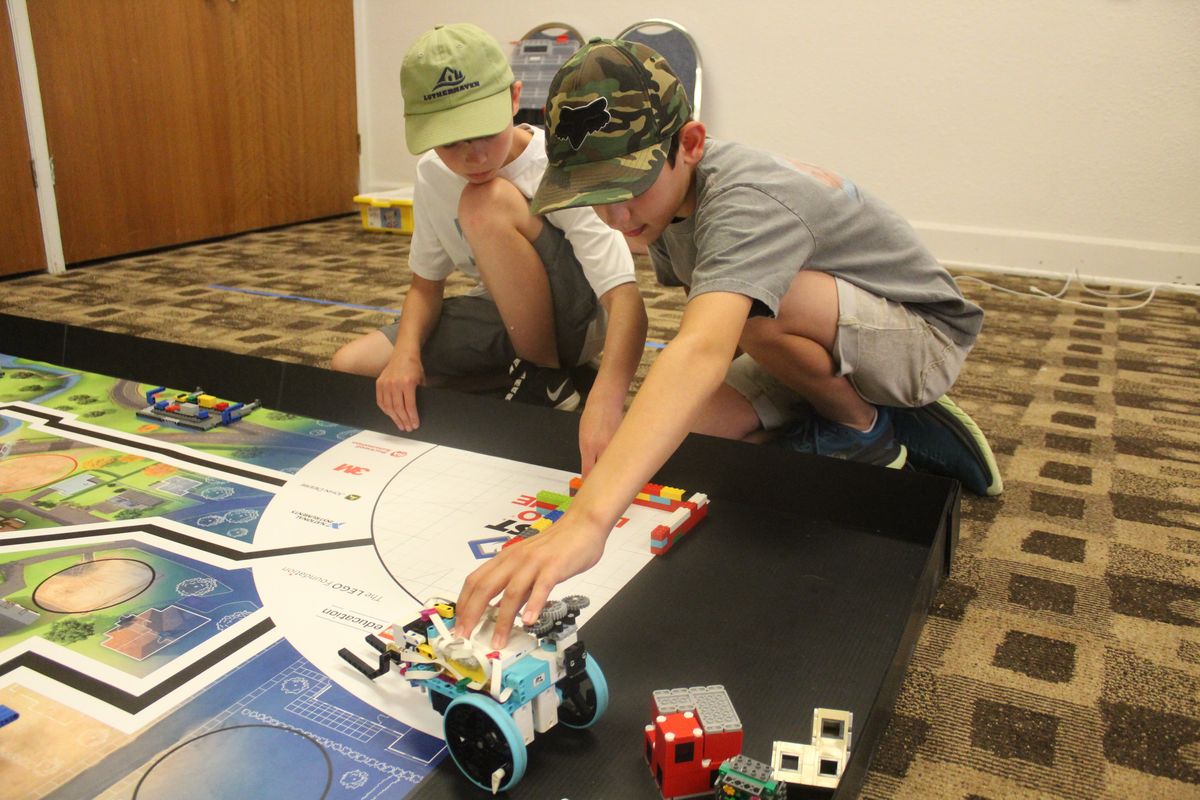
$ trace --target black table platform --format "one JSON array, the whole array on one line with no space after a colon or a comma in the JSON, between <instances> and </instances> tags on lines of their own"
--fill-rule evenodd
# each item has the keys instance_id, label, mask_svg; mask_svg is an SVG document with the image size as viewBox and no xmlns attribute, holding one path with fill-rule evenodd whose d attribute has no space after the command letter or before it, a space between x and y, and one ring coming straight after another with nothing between
<instances>
[{"instance_id":1,"label":"black table platform","mask_svg":"<svg viewBox=\"0 0 1200 800\"><path fill-rule=\"evenodd\" d=\"M814 706L850 710L854 715L852 755L838 790L789 790L789 797L852 797L857 794L891 709L934 594L947 572L958 532L959 487L953 480L803 456L774 448L691 436L654 480L708 494L712 505L707 519L663 557L657 558L590 619L580 634L607 677L612 701L607 713L594 727L579 732L559 726L530 745L527 775L508 796L524 798L654 798L659 796L643 757L643 734L655 689L724 684L744 727L744 754L769 763L773 740L808 742ZM0 352L153 384L180 387L199 385L220 396L257 397L266 407L391 434L395 427L374 405L374 381L315 368L0 314ZM431 389L421 391L422 427L406 437L565 470L578 470L577 415L510 404L500 400ZM448 759L409 795L420 800L479 795Z\"/></svg>"}]
</instances>

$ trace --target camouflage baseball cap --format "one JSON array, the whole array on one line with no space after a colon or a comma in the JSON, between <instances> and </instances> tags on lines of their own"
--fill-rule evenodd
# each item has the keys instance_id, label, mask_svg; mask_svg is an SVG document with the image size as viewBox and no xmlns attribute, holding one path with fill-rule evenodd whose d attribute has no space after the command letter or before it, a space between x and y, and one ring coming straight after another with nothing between
<instances>
[{"instance_id":1,"label":"camouflage baseball cap","mask_svg":"<svg viewBox=\"0 0 1200 800\"><path fill-rule=\"evenodd\" d=\"M540 214L564 208L617 203L638 196L653 184L666 161L671 138L690 119L691 109L686 93L664 57L641 43L593 38L564 64L550 84L546 113L548 167L530 205L533 213Z\"/></svg>"},{"instance_id":2,"label":"camouflage baseball cap","mask_svg":"<svg viewBox=\"0 0 1200 800\"><path fill-rule=\"evenodd\" d=\"M515 81L507 58L494 37L477 26L467 23L437 26L421 35L403 57L401 73L401 86L404 103L406 143L411 153L420 154L435 147L462 140L494 135L512 123L513 113L510 86Z\"/></svg>"}]
</instances>

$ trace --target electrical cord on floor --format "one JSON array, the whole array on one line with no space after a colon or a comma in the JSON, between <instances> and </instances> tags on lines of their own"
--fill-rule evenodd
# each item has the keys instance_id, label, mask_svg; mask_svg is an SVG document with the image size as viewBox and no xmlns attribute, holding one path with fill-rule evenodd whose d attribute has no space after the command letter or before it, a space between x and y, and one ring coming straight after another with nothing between
<instances>
[{"instance_id":1,"label":"electrical cord on floor","mask_svg":"<svg viewBox=\"0 0 1200 800\"><path fill-rule=\"evenodd\" d=\"M1077 307L1106 311L1123 312L1143 308L1152 301L1158 288L1169 284L1160 283L1143 290L1125 293L1104 291L1087 286L1076 270L1074 274L1068 277L1062 287L1056 293L1050 293L1030 284L1029 291L1014 290L968 275L953 276L955 281L972 281L1001 292L1018 296L1045 299ZM1113 306L1067 299L1063 296L1076 280L1085 293L1093 296L1122 301L1134 299L1145 295L1145 299L1133 305Z\"/></svg>"}]
</instances>

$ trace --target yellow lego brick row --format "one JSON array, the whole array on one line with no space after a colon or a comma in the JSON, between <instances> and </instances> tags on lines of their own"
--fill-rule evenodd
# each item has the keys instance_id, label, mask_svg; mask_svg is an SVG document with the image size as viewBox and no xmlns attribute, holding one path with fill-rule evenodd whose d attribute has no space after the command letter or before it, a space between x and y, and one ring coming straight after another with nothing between
<instances>
[{"instance_id":1,"label":"yellow lego brick row","mask_svg":"<svg viewBox=\"0 0 1200 800\"><path fill-rule=\"evenodd\" d=\"M552 521L545 518L541 518L529 524L529 527L539 532L544 531L552 525Z\"/></svg>"}]
</instances>

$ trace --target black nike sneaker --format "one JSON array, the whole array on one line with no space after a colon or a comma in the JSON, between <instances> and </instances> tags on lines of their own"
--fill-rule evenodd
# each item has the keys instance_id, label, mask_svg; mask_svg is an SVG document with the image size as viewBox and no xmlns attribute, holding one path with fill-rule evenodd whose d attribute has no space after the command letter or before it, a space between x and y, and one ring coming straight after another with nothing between
<instances>
[{"instance_id":1,"label":"black nike sneaker","mask_svg":"<svg viewBox=\"0 0 1200 800\"><path fill-rule=\"evenodd\" d=\"M519 358L513 361L509 371L513 381L505 399L511 401L569 411L575 410L579 406L581 399L575 387L569 369L541 367Z\"/></svg>"}]
</instances>

